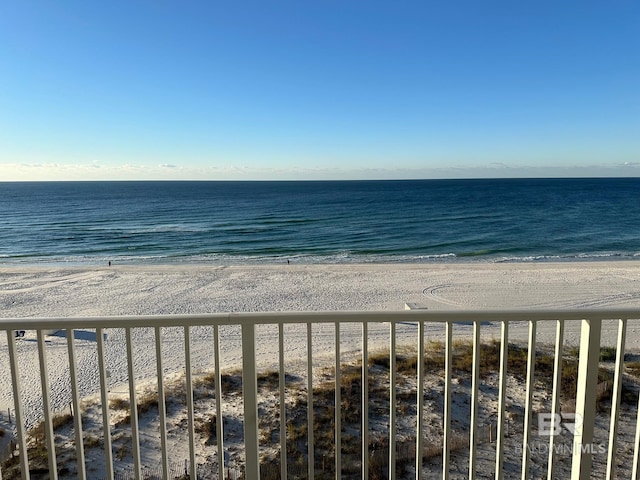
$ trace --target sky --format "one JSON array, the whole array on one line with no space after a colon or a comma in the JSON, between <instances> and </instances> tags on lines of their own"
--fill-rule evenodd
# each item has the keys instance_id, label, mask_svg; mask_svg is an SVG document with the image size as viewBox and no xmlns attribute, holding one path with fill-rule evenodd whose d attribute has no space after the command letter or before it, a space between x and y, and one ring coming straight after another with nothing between
<instances>
[{"instance_id":1,"label":"sky","mask_svg":"<svg viewBox=\"0 0 640 480\"><path fill-rule=\"evenodd\" d=\"M0 2L0 181L45 180L227 180L262 180L610 176L640 175L640 2L630 0L530 1L459 0L437 1L220 1L135 0L100 2L9 0Z\"/></svg>"}]
</instances>

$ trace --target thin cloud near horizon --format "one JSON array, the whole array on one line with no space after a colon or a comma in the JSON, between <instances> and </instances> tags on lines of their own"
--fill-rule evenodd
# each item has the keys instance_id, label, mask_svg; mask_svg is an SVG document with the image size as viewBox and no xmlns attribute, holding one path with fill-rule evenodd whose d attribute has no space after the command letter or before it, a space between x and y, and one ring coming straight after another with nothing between
<instances>
[{"instance_id":1,"label":"thin cloud near horizon","mask_svg":"<svg viewBox=\"0 0 640 480\"><path fill-rule=\"evenodd\" d=\"M512 166L499 162L479 166L456 166L432 168L385 168L381 167L363 168L333 168L327 167L309 168L301 167L287 168L261 167L182 166L178 164L160 164L156 166L125 164L119 166L95 164L74 164L42 163L0 164L0 169L3 173L2 181L24 181L35 180L48 181L83 180L332 180L343 179L348 180L425 179L498 178L550 178L573 177L633 177L640 176L640 162L563 167Z\"/></svg>"}]
</instances>

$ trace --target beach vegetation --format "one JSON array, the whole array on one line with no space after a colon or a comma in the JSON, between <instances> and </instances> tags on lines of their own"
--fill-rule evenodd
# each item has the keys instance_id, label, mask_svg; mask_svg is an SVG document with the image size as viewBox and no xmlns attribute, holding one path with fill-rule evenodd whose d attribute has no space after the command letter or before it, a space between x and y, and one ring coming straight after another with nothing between
<instances>
[{"instance_id":1,"label":"beach vegetation","mask_svg":"<svg viewBox=\"0 0 640 480\"><path fill-rule=\"evenodd\" d=\"M72 424L73 422L73 417L69 412L64 414L54 415L52 418L52 424L54 432ZM45 422L41 421L33 428L29 431L29 435L31 439L35 440L36 443L40 443L44 441L46 432L45 431Z\"/></svg>"},{"instance_id":2,"label":"beach vegetation","mask_svg":"<svg viewBox=\"0 0 640 480\"><path fill-rule=\"evenodd\" d=\"M222 392L227 393L236 392L240 392L242 388L242 369L234 369L220 374L221 382ZM193 384L194 388L199 388L207 390L215 391L217 376L217 372L214 370L194 379Z\"/></svg>"},{"instance_id":3,"label":"beach vegetation","mask_svg":"<svg viewBox=\"0 0 640 480\"><path fill-rule=\"evenodd\" d=\"M637 406L639 397L639 391L635 388L631 388L627 385L623 383L621 391L621 402L628 405Z\"/></svg>"},{"instance_id":4,"label":"beach vegetation","mask_svg":"<svg viewBox=\"0 0 640 480\"><path fill-rule=\"evenodd\" d=\"M633 361L625 363L626 371L631 375L637 376L640 376L640 361Z\"/></svg>"},{"instance_id":5,"label":"beach vegetation","mask_svg":"<svg viewBox=\"0 0 640 480\"><path fill-rule=\"evenodd\" d=\"M565 348L564 352L566 356L574 358L579 358L580 353L580 349L578 345L573 345L566 348Z\"/></svg>"},{"instance_id":6,"label":"beach vegetation","mask_svg":"<svg viewBox=\"0 0 640 480\"><path fill-rule=\"evenodd\" d=\"M84 445L85 449L96 448L100 448L103 446L103 442L102 438L101 438L96 435L85 435L84 441Z\"/></svg>"},{"instance_id":7,"label":"beach vegetation","mask_svg":"<svg viewBox=\"0 0 640 480\"><path fill-rule=\"evenodd\" d=\"M222 392L227 393L242 393L242 371L239 369L229 372L221 374L221 384Z\"/></svg>"},{"instance_id":8,"label":"beach vegetation","mask_svg":"<svg viewBox=\"0 0 640 480\"><path fill-rule=\"evenodd\" d=\"M600 361L605 362L607 362L616 361L617 351L616 347L607 346L603 346L600 350Z\"/></svg>"},{"instance_id":9,"label":"beach vegetation","mask_svg":"<svg viewBox=\"0 0 640 480\"><path fill-rule=\"evenodd\" d=\"M150 391L145 391L138 395L136 399L136 407L138 415L143 414L153 409L157 409L159 404L158 393ZM115 397L109 400L109 408L115 411L124 412L125 414L120 416L116 422L116 426L129 424L131 420L130 415L130 402L128 398L124 397Z\"/></svg>"},{"instance_id":10,"label":"beach vegetation","mask_svg":"<svg viewBox=\"0 0 640 480\"><path fill-rule=\"evenodd\" d=\"M29 439L27 446L27 450L29 461L29 469L32 476L43 474L44 475L48 474L49 469L48 464L48 452L44 440L46 435L44 421L42 421L28 431ZM2 463L2 478L6 479L21 478L19 455L13 455ZM73 424L73 416L69 413L54 415L52 418L52 424L54 432L58 431Z\"/></svg>"},{"instance_id":11,"label":"beach vegetation","mask_svg":"<svg viewBox=\"0 0 640 480\"><path fill-rule=\"evenodd\" d=\"M137 410L138 414L143 414L153 409L157 409L159 404L158 397L156 392L147 391L137 398Z\"/></svg>"},{"instance_id":12,"label":"beach vegetation","mask_svg":"<svg viewBox=\"0 0 640 480\"><path fill-rule=\"evenodd\" d=\"M278 371L274 370L269 370L257 374L257 384L259 389L274 389L279 388L280 375Z\"/></svg>"},{"instance_id":13,"label":"beach vegetation","mask_svg":"<svg viewBox=\"0 0 640 480\"><path fill-rule=\"evenodd\" d=\"M129 425L131 421L131 417L129 413L124 414L126 415L120 417L115 423L115 426L118 427L125 425Z\"/></svg>"},{"instance_id":14,"label":"beach vegetation","mask_svg":"<svg viewBox=\"0 0 640 480\"><path fill-rule=\"evenodd\" d=\"M600 354L599 358L600 362L615 362L617 358L617 348L613 346L600 346ZM578 346L573 346L566 349L566 354L571 357L579 358L580 354L580 350ZM632 361L627 363L633 363ZM627 357L627 355L624 356Z\"/></svg>"},{"instance_id":15,"label":"beach vegetation","mask_svg":"<svg viewBox=\"0 0 640 480\"><path fill-rule=\"evenodd\" d=\"M214 390L215 386L217 374L216 369L206 373L195 378L193 382L194 387L198 388L202 388Z\"/></svg>"},{"instance_id":16,"label":"beach vegetation","mask_svg":"<svg viewBox=\"0 0 640 480\"><path fill-rule=\"evenodd\" d=\"M196 433L205 438L206 444L213 444L217 436L217 418L215 412L202 418L196 421L194 428Z\"/></svg>"},{"instance_id":17,"label":"beach vegetation","mask_svg":"<svg viewBox=\"0 0 640 480\"><path fill-rule=\"evenodd\" d=\"M333 478L336 448L340 448L343 458L343 475L347 478L360 473L363 365L360 356L342 363L340 369L340 406L335 403L336 374L334 368L329 367L315 374L312 390L314 424L308 425L308 379L289 374L285 374L286 396L286 445L291 472L306 473L308 435L314 437L317 478ZM370 478L384 478L388 469L388 418L392 391L396 399L397 417L415 417L417 401L416 375L418 356L415 349L405 348L396 353L396 386L390 390L390 358L388 350L370 353L367 365L368 387ZM281 377L278 371L266 370L258 374L257 383L261 396L259 407L259 442L265 447L261 469L265 478L278 478L277 450L280 434L279 386ZM442 408L444 385L443 375L446 350L444 342L428 341L424 348L425 411ZM195 432L208 445L217 441L217 417L211 410L211 399L215 398L216 372L207 372L194 379L194 389L198 390L196 409L200 409L195 422ZM455 396L469 399L467 378L471 374L475 355L472 342L456 340L453 344L452 359L452 383L459 392ZM493 340L481 344L478 355L480 375L484 382L494 383L500 369L501 341ZM415 460L415 432L408 430L399 421L396 444L399 476L405 465L412 465ZM561 398L564 403L574 400L577 384L578 359L567 354L562 359ZM535 360L536 389L551 389L555 358L543 348L538 348ZM184 430L186 410L177 397L185 398L185 378L178 378L166 387L167 401L178 408L172 413L176 427ZM508 344L508 374L521 382L526 374L528 355L526 346ZM30 433L36 441L30 446L29 455L36 468L46 467L47 455L43 444L44 428L42 423ZM229 398L242 396L242 371L237 369L222 373L222 392ZM109 407L120 414L114 423L118 427L130 423L130 400L125 396L110 398ZM158 407L158 393L152 388L140 392L137 397L138 413L155 412ZM425 459L436 458L443 454L441 433L432 432L421 454ZM129 442L126 429L119 429L113 436L116 458L126 461L129 455ZM450 435L451 451L468 448L468 430L459 426ZM100 448L103 444L100 436L85 432L85 448ZM69 414L55 417L54 423L56 430L71 423L74 419ZM342 427L341 444L337 446L335 440L335 412L339 413ZM638 392L623 386L623 401L637 402ZM628 372L640 373L640 362L627 362ZM600 372L600 381L610 380L611 375L604 367ZM225 431L233 418L224 416ZM607 398L605 391L599 400Z\"/></svg>"},{"instance_id":18,"label":"beach vegetation","mask_svg":"<svg viewBox=\"0 0 640 480\"><path fill-rule=\"evenodd\" d=\"M109 400L109 408L112 410L129 410L130 406L130 403L128 399L123 397L114 397Z\"/></svg>"},{"instance_id":19,"label":"beach vegetation","mask_svg":"<svg viewBox=\"0 0 640 480\"><path fill-rule=\"evenodd\" d=\"M128 447L126 442L123 442L118 449L116 455L118 459L122 461L127 455L128 453Z\"/></svg>"}]
</instances>

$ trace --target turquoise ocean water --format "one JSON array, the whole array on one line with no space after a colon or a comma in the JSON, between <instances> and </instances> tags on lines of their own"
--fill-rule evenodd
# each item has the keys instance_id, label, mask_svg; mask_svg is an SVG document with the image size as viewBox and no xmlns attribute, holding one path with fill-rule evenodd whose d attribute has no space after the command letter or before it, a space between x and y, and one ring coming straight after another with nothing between
<instances>
[{"instance_id":1,"label":"turquoise ocean water","mask_svg":"<svg viewBox=\"0 0 640 480\"><path fill-rule=\"evenodd\" d=\"M31 264L103 264L109 261L124 264L159 264L196 263L217 265L273 263L421 262L480 262L623 259L640 259L640 179L531 179L284 182L84 182L0 183L0 265Z\"/></svg>"}]
</instances>

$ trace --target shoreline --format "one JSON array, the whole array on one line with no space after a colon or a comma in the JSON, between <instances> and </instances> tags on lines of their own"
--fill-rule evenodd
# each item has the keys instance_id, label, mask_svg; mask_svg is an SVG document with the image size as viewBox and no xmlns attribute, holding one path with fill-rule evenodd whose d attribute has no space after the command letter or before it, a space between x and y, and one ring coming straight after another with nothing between
<instances>
[{"instance_id":1,"label":"shoreline","mask_svg":"<svg viewBox=\"0 0 640 480\"><path fill-rule=\"evenodd\" d=\"M608 264L612 266L620 264L640 264L640 254L632 256L628 255L624 256L620 255L592 256L550 257L533 259L529 257L502 259L478 259L481 257L471 256L455 257L451 260L444 260L435 258L422 261L409 260L383 261L378 260L369 262L355 261L331 262L296 261L296 257L279 257L277 261L253 261L230 263L217 262L212 261L190 260L186 256L184 261L178 260L163 262L135 261L128 259L118 263L118 257L109 257L105 256L101 262L54 262L48 263L44 261L32 262L21 262L9 261L0 257L0 271L7 270L65 268L74 269L99 268L108 268L111 260L111 267L160 269L168 268L269 268L281 266L286 267L357 267L378 266L419 268L434 267L454 268L461 267L477 267L493 265L499 266L506 265L550 265L561 266L591 264Z\"/></svg>"},{"instance_id":2,"label":"shoreline","mask_svg":"<svg viewBox=\"0 0 640 480\"><path fill-rule=\"evenodd\" d=\"M351 269L370 270L382 268L400 270L426 270L430 269L439 270L516 269L555 269L560 268L581 270L587 268L627 268L638 267L640 280L640 259L628 259L612 260L609 256L602 259L597 258L539 261L530 260L522 261L471 261L459 260L448 262L388 262L300 263L292 262L287 264L285 259L278 262L262 263L253 263L221 264L198 262L140 263L118 263L117 259L100 263L74 264L54 263L50 264L42 263L29 263L21 264L0 262L0 274L27 272L43 272L55 270L72 270L77 271L92 270L113 270L149 272L156 271L173 271L186 270L203 271L227 269L234 270L245 270L292 269L347 270Z\"/></svg>"}]
</instances>

